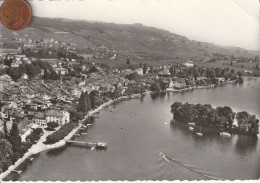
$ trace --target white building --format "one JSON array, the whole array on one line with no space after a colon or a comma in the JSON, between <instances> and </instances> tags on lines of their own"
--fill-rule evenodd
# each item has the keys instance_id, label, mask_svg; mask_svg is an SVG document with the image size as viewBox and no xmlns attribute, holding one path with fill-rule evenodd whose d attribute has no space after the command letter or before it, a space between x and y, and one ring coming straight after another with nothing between
<instances>
[{"instance_id":1,"label":"white building","mask_svg":"<svg viewBox=\"0 0 260 183\"><path fill-rule=\"evenodd\" d=\"M28 75L24 73L23 75L22 73L21 79L27 80L28 79Z\"/></svg>"},{"instance_id":2,"label":"white building","mask_svg":"<svg viewBox=\"0 0 260 183\"><path fill-rule=\"evenodd\" d=\"M136 73L140 75L143 75L143 68L139 68L135 70Z\"/></svg>"},{"instance_id":3,"label":"white building","mask_svg":"<svg viewBox=\"0 0 260 183\"><path fill-rule=\"evenodd\" d=\"M37 113L34 118L34 123L36 123L38 125L42 126L46 126L47 123L46 116L44 113Z\"/></svg>"},{"instance_id":4,"label":"white building","mask_svg":"<svg viewBox=\"0 0 260 183\"><path fill-rule=\"evenodd\" d=\"M12 80L12 79L9 75L5 74L3 75L1 75L0 78L0 85L8 85Z\"/></svg>"},{"instance_id":5,"label":"white building","mask_svg":"<svg viewBox=\"0 0 260 183\"><path fill-rule=\"evenodd\" d=\"M193 67L195 65L193 63L189 62L185 62L183 65L187 67Z\"/></svg>"},{"instance_id":6,"label":"white building","mask_svg":"<svg viewBox=\"0 0 260 183\"><path fill-rule=\"evenodd\" d=\"M50 122L56 122L60 125L64 125L64 124L69 122L70 118L70 113L66 111L61 111L51 110L47 112L46 113L46 119L47 123Z\"/></svg>"},{"instance_id":7,"label":"white building","mask_svg":"<svg viewBox=\"0 0 260 183\"><path fill-rule=\"evenodd\" d=\"M54 68L54 71L58 74L64 75L68 73L68 69L64 68L56 67L58 68Z\"/></svg>"}]
</instances>

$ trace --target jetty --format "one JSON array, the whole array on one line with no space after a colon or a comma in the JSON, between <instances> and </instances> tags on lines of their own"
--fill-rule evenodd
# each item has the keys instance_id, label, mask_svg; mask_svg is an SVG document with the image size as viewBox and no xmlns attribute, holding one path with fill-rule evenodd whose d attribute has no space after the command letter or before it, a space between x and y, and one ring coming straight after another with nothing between
<instances>
[{"instance_id":1,"label":"jetty","mask_svg":"<svg viewBox=\"0 0 260 183\"><path fill-rule=\"evenodd\" d=\"M67 143L68 145L77 146L83 147L94 148L92 147L97 148L106 149L107 147L107 143L103 142L99 142L101 141L95 143L94 141L94 143L92 142L74 141L67 141Z\"/></svg>"},{"instance_id":2,"label":"jetty","mask_svg":"<svg viewBox=\"0 0 260 183\"><path fill-rule=\"evenodd\" d=\"M10 170L13 172L17 173L18 175L22 173L22 171L21 170L17 171L19 170Z\"/></svg>"},{"instance_id":3,"label":"jetty","mask_svg":"<svg viewBox=\"0 0 260 183\"><path fill-rule=\"evenodd\" d=\"M26 158L27 160L32 161L33 161L34 158L33 157L29 158L30 157Z\"/></svg>"}]
</instances>

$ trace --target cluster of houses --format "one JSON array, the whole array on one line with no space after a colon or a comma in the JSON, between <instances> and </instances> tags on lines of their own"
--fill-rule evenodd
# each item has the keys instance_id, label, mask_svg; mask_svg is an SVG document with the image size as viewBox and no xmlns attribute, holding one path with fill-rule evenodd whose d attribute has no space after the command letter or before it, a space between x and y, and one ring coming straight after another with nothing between
<instances>
[{"instance_id":1,"label":"cluster of houses","mask_svg":"<svg viewBox=\"0 0 260 183\"><path fill-rule=\"evenodd\" d=\"M160 79L166 84L168 89L177 89L187 87L187 79L191 84L203 83L206 78L198 78L195 83L194 78L184 78L172 77L170 72L171 66L146 67L146 70L142 67L134 69L128 69L106 68L101 65L92 63L93 64L81 63L74 59L67 59L47 58L40 61L44 62L48 62L54 71L61 76L62 80L42 80L42 78L28 78L27 74L22 74L21 78L15 82L8 74L0 74L0 115L0 126L2 126L2 121L7 119L9 128L14 120L19 120L22 131L26 130L27 124L34 124L45 127L48 122L57 122L60 126L70 121L70 111L74 109L82 92L90 92L94 90L100 95L107 92L117 92L124 94L128 87L133 87L135 84L148 86ZM0 57L0 70L7 66L3 64L3 60L8 60L12 59L11 67L17 67L24 62L30 64L36 60L33 58L28 58L20 53L3 53ZM22 42L24 46L27 44L36 45L36 51L39 46L62 45L66 45L53 39L47 40L38 40L34 41L30 39L19 39L15 41ZM193 67L193 61L187 61L174 69L180 73L183 67ZM90 60L96 57L98 52L79 55L86 60ZM141 77L134 80L129 80L126 76L132 73L137 73ZM68 75L76 68L80 68L75 76ZM114 59L120 55L113 51L110 58ZM71 44L66 44L67 48L71 51ZM96 72L88 72L95 66ZM105 46L96 49L106 50ZM159 72L154 73L150 72L155 69ZM104 52L104 55L108 54Z\"/></svg>"}]
</instances>

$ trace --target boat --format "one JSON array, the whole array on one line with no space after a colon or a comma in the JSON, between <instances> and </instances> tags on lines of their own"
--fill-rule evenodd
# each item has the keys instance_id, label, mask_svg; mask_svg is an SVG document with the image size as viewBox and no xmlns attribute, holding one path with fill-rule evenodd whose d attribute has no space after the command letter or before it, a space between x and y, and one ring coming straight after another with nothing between
<instances>
[{"instance_id":1,"label":"boat","mask_svg":"<svg viewBox=\"0 0 260 183\"><path fill-rule=\"evenodd\" d=\"M203 135L201 131L201 125L200 128L199 132L196 132L196 135L200 136L204 136Z\"/></svg>"},{"instance_id":2,"label":"boat","mask_svg":"<svg viewBox=\"0 0 260 183\"><path fill-rule=\"evenodd\" d=\"M195 123L188 123L188 125L193 126L195 126Z\"/></svg>"},{"instance_id":3,"label":"boat","mask_svg":"<svg viewBox=\"0 0 260 183\"><path fill-rule=\"evenodd\" d=\"M201 132L197 132L196 135L200 136L204 136L203 135Z\"/></svg>"},{"instance_id":4,"label":"boat","mask_svg":"<svg viewBox=\"0 0 260 183\"><path fill-rule=\"evenodd\" d=\"M189 127L189 128L190 131L194 131L194 128L193 127Z\"/></svg>"},{"instance_id":5,"label":"boat","mask_svg":"<svg viewBox=\"0 0 260 183\"><path fill-rule=\"evenodd\" d=\"M231 134L227 132L221 132L220 135L222 136L231 137Z\"/></svg>"},{"instance_id":6,"label":"boat","mask_svg":"<svg viewBox=\"0 0 260 183\"><path fill-rule=\"evenodd\" d=\"M160 158L161 157L169 163L171 162L166 158L165 153L164 155L161 151L159 154Z\"/></svg>"},{"instance_id":7,"label":"boat","mask_svg":"<svg viewBox=\"0 0 260 183\"><path fill-rule=\"evenodd\" d=\"M99 142L101 141L97 142L96 147L99 148L107 148L107 144L104 142Z\"/></svg>"},{"instance_id":8,"label":"boat","mask_svg":"<svg viewBox=\"0 0 260 183\"><path fill-rule=\"evenodd\" d=\"M95 148L96 147L91 147L91 150L94 150Z\"/></svg>"},{"instance_id":9,"label":"boat","mask_svg":"<svg viewBox=\"0 0 260 183\"><path fill-rule=\"evenodd\" d=\"M167 125L167 123L164 123L164 125Z\"/></svg>"}]
</instances>

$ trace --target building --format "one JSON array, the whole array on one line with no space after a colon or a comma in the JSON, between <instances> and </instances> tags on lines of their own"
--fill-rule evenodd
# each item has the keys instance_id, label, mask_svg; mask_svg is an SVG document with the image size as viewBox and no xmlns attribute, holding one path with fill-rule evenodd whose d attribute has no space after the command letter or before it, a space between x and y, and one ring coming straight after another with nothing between
<instances>
[{"instance_id":1,"label":"building","mask_svg":"<svg viewBox=\"0 0 260 183\"><path fill-rule=\"evenodd\" d=\"M189 62L185 62L183 65L186 67L193 67L195 65L193 63Z\"/></svg>"},{"instance_id":2,"label":"building","mask_svg":"<svg viewBox=\"0 0 260 183\"><path fill-rule=\"evenodd\" d=\"M54 68L54 71L58 74L64 75L68 74L68 69L60 67L56 67L58 68Z\"/></svg>"},{"instance_id":3,"label":"building","mask_svg":"<svg viewBox=\"0 0 260 183\"><path fill-rule=\"evenodd\" d=\"M28 79L28 75L24 73L23 75L22 73L21 79L26 80Z\"/></svg>"},{"instance_id":4,"label":"building","mask_svg":"<svg viewBox=\"0 0 260 183\"><path fill-rule=\"evenodd\" d=\"M34 123L41 126L46 126L47 124L47 122L46 117L44 113L37 113L34 118Z\"/></svg>"},{"instance_id":5,"label":"building","mask_svg":"<svg viewBox=\"0 0 260 183\"><path fill-rule=\"evenodd\" d=\"M143 68L139 68L135 70L136 73L140 75L143 75Z\"/></svg>"},{"instance_id":6,"label":"building","mask_svg":"<svg viewBox=\"0 0 260 183\"><path fill-rule=\"evenodd\" d=\"M69 122L70 120L70 113L66 111L51 110L49 111L48 111L44 114L46 115L46 119L47 123L50 122L56 122L60 125L64 125L64 124Z\"/></svg>"},{"instance_id":7,"label":"building","mask_svg":"<svg viewBox=\"0 0 260 183\"><path fill-rule=\"evenodd\" d=\"M9 75L5 74L3 75L1 75L0 78L0 85L6 85L11 84L9 83L13 80L12 79Z\"/></svg>"}]
</instances>

